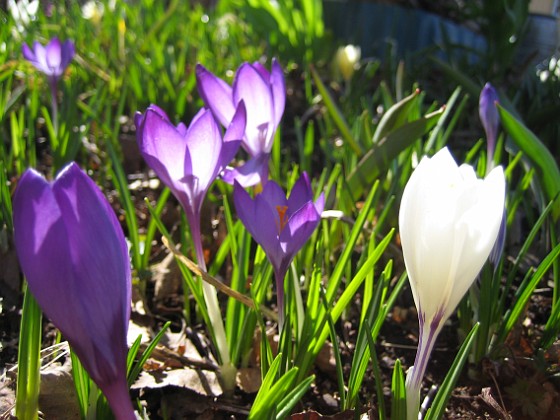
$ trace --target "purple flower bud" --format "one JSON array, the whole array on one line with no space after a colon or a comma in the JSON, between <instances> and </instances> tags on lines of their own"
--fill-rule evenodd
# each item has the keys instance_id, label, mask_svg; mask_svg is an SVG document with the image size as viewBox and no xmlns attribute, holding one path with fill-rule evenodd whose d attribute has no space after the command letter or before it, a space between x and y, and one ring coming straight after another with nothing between
<instances>
[{"instance_id":1,"label":"purple flower bud","mask_svg":"<svg viewBox=\"0 0 560 420\"><path fill-rule=\"evenodd\" d=\"M67 67L72 60L75 54L75 47L73 42L68 40L63 43L55 36L45 47L35 40L32 49L26 44L23 45L22 50L24 58L30 62L40 71L52 79L57 80L61 77Z\"/></svg>"},{"instance_id":2,"label":"purple flower bud","mask_svg":"<svg viewBox=\"0 0 560 420\"><path fill-rule=\"evenodd\" d=\"M313 202L313 194L307 174L303 174L294 186L288 199L281 187L273 181L266 183L262 192L252 199L239 183L235 182L233 199L239 218L258 244L262 247L274 269L276 279L278 303L278 308L280 315L280 326L282 326L283 314L283 281L289 266L294 257L313 233L319 223L324 207L324 194L322 193L317 200Z\"/></svg>"},{"instance_id":3,"label":"purple flower bud","mask_svg":"<svg viewBox=\"0 0 560 420\"><path fill-rule=\"evenodd\" d=\"M480 94L479 103L479 115L486 134L487 139L488 161L492 161L496 145L497 136L499 125L499 114L496 105L499 101L497 93L493 86L489 83L486 83Z\"/></svg>"},{"instance_id":4,"label":"purple flower bud","mask_svg":"<svg viewBox=\"0 0 560 420\"><path fill-rule=\"evenodd\" d=\"M123 232L112 208L96 185L75 163L71 163L60 172L54 182L49 183L38 173L31 169L27 170L20 180L14 197L14 225L15 245L21 266L31 291L41 308L68 341L89 374L105 395L117 419L135 419L128 391L126 372L127 345L126 338L130 315L131 297L131 273L128 251Z\"/></svg>"},{"instance_id":5,"label":"purple flower bud","mask_svg":"<svg viewBox=\"0 0 560 420\"><path fill-rule=\"evenodd\" d=\"M231 87L199 64L196 69L197 83L201 97L222 125L227 126L231 120L235 109L239 102L244 101L247 109L247 123L243 139L243 146L251 157L246 164L236 169L228 168L224 174L224 180L230 184L235 179L244 187L266 182L268 177L268 161L272 148L275 133L284 111L286 97L283 70L277 61L273 60L270 72L259 63L250 64L245 62L238 69Z\"/></svg>"}]
</instances>

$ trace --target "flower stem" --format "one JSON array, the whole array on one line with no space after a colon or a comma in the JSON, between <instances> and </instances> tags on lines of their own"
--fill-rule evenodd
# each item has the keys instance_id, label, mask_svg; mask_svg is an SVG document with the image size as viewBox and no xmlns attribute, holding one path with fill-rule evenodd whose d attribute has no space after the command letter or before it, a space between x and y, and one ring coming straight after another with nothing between
<instances>
[{"instance_id":1,"label":"flower stem","mask_svg":"<svg viewBox=\"0 0 560 420\"><path fill-rule=\"evenodd\" d=\"M221 376L225 392L231 391L235 388L236 370L232 364L230 359L229 348L226 337L225 330L219 305L216 289L211 285L203 281L202 284L204 296L217 350L221 361ZM205 262L200 229L200 215L193 214L190 218L187 212L191 229L191 233L196 255L197 262L200 268L207 271Z\"/></svg>"},{"instance_id":2,"label":"flower stem","mask_svg":"<svg viewBox=\"0 0 560 420\"><path fill-rule=\"evenodd\" d=\"M136 418L130 397L128 387L125 380L124 382L117 381L103 388L104 394L116 420L135 420Z\"/></svg>"},{"instance_id":3,"label":"flower stem","mask_svg":"<svg viewBox=\"0 0 560 420\"><path fill-rule=\"evenodd\" d=\"M51 93L51 98L52 120L55 135L57 139L57 144L58 142L59 129L58 122L58 106L57 102L58 90L57 86L58 80L55 78L50 78L49 82Z\"/></svg>"},{"instance_id":4,"label":"flower stem","mask_svg":"<svg viewBox=\"0 0 560 420\"><path fill-rule=\"evenodd\" d=\"M420 401L420 393L422 381L436 339L443 325L443 318L438 314L429 324L424 322L421 311L419 311L419 319L420 333L417 351L414 364L409 370L406 379L407 420L418 420Z\"/></svg>"},{"instance_id":5,"label":"flower stem","mask_svg":"<svg viewBox=\"0 0 560 420\"><path fill-rule=\"evenodd\" d=\"M284 280L286 275L286 271L281 269L275 269L275 278L277 293L277 299L278 321L278 329L279 335L281 335L284 327L285 319L284 293Z\"/></svg>"}]
</instances>

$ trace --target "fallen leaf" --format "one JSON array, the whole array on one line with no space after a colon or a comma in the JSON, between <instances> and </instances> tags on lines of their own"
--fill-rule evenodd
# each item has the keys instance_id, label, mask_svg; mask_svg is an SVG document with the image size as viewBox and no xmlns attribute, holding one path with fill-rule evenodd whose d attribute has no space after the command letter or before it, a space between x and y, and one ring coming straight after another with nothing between
<instances>
[{"instance_id":1,"label":"fallen leaf","mask_svg":"<svg viewBox=\"0 0 560 420\"><path fill-rule=\"evenodd\" d=\"M153 389L162 388L168 386L174 386L189 389L201 395L206 396L218 397L224 393L219 382L216 372L201 370L186 367L182 369L176 369L165 371L154 371L150 372L142 371L137 380L131 387L133 389L142 389L146 388Z\"/></svg>"},{"instance_id":2,"label":"fallen leaf","mask_svg":"<svg viewBox=\"0 0 560 420\"><path fill-rule=\"evenodd\" d=\"M260 368L240 368L237 373L236 381L239 388L243 391L247 393L257 393L262 383L261 376L261 372Z\"/></svg>"}]
</instances>

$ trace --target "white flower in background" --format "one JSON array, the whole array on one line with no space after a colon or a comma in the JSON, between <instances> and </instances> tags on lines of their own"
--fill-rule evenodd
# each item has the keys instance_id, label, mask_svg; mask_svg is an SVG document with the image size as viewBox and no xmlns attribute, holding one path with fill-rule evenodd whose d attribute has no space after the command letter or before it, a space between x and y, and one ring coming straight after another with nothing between
<instances>
[{"instance_id":1,"label":"white flower in background","mask_svg":"<svg viewBox=\"0 0 560 420\"><path fill-rule=\"evenodd\" d=\"M39 6L39 0L35 0L31 1L27 0L21 0L17 3L16 0L7 0L7 8L13 18L15 23L14 34L16 36L21 36L25 31L28 25L31 21L36 19L37 14Z\"/></svg>"},{"instance_id":2,"label":"white flower in background","mask_svg":"<svg viewBox=\"0 0 560 420\"><path fill-rule=\"evenodd\" d=\"M444 148L430 158L424 157L411 176L404 190L399 215L399 226L404 258L415 303L417 308L420 327L418 350L413 368L409 370L406 381L407 393L408 419L417 419L421 384L430 354L439 332L475 279L489 255L498 235L503 214L505 195L505 178L501 166L495 168L482 180L477 177L473 168L465 164L458 167L448 149Z\"/></svg>"},{"instance_id":3,"label":"white flower in background","mask_svg":"<svg viewBox=\"0 0 560 420\"><path fill-rule=\"evenodd\" d=\"M352 45L347 45L343 47L339 47L336 53L335 58L335 67L336 69L345 81L350 80L359 61L361 57L361 47Z\"/></svg>"},{"instance_id":4,"label":"white flower in background","mask_svg":"<svg viewBox=\"0 0 560 420\"><path fill-rule=\"evenodd\" d=\"M81 10L83 19L91 20L94 24L98 24L103 16L104 12L104 5L98 1L90 0L82 6Z\"/></svg>"}]
</instances>

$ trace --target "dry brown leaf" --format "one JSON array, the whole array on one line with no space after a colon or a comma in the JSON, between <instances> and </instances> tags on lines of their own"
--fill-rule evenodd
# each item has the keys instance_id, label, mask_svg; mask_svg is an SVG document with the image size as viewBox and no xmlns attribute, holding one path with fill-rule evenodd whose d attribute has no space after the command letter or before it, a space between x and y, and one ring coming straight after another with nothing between
<instances>
[{"instance_id":1,"label":"dry brown leaf","mask_svg":"<svg viewBox=\"0 0 560 420\"><path fill-rule=\"evenodd\" d=\"M61 413L64 413L64 418L69 420L76 419L80 419L80 413L76 394L71 372L71 365L69 361L63 365L56 363L52 364L46 368L41 370L41 384L39 400L39 406L41 411L46 419L51 419L60 418Z\"/></svg>"},{"instance_id":2,"label":"dry brown leaf","mask_svg":"<svg viewBox=\"0 0 560 420\"><path fill-rule=\"evenodd\" d=\"M188 389L205 396L218 397L224 393L219 382L216 372L201 370L186 367L182 369L176 369L165 371L142 372L136 382L132 385L131 389L151 389L162 388L168 386L174 386Z\"/></svg>"},{"instance_id":3,"label":"dry brown leaf","mask_svg":"<svg viewBox=\"0 0 560 420\"><path fill-rule=\"evenodd\" d=\"M237 384L241 390L247 393L257 393L262 383L261 376L261 372L259 368L240 368L237 373L237 377L236 378Z\"/></svg>"}]
</instances>

